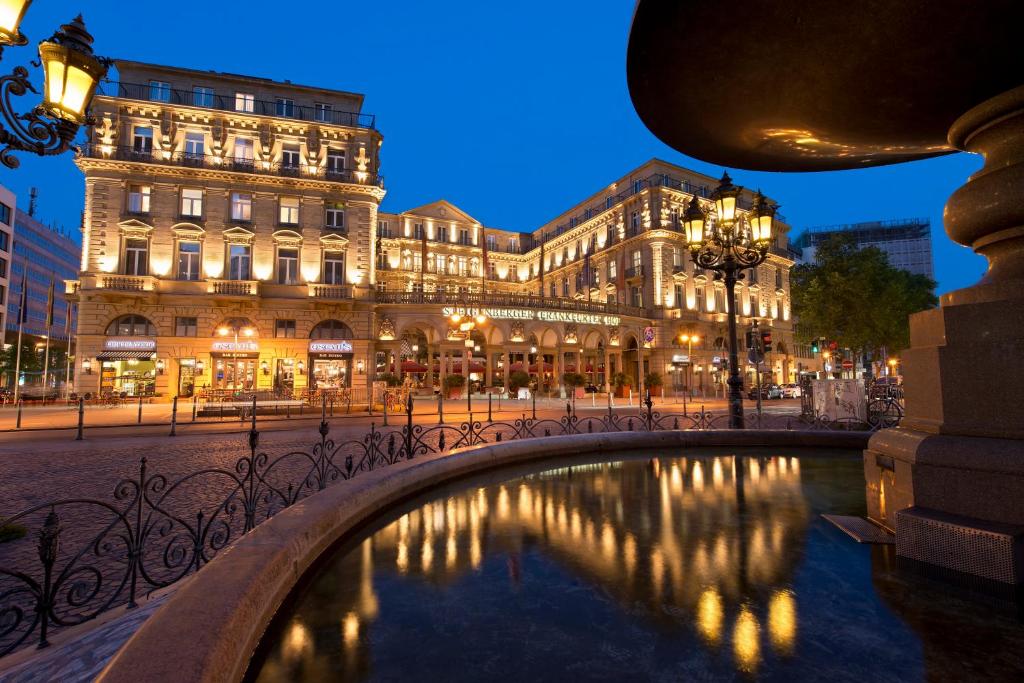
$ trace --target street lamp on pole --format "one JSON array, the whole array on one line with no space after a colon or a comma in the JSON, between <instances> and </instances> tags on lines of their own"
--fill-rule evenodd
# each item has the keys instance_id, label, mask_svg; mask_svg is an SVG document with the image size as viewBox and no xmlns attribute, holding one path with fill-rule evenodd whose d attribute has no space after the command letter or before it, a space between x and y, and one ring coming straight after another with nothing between
<instances>
[{"instance_id":1,"label":"street lamp on pole","mask_svg":"<svg viewBox=\"0 0 1024 683\"><path fill-rule=\"evenodd\" d=\"M714 206L714 213L706 213L695 194L684 215L684 230L691 257L697 267L715 271L717 278L725 282L729 341L729 428L744 428L742 389L742 380L738 366L735 295L736 282L743 278L743 270L756 267L766 260L769 246L772 238L774 217L777 207L769 204L759 191L756 196L753 206L745 218L738 213L738 200L743 189L732 184L729 174L725 173L711 196Z\"/></svg>"}]
</instances>

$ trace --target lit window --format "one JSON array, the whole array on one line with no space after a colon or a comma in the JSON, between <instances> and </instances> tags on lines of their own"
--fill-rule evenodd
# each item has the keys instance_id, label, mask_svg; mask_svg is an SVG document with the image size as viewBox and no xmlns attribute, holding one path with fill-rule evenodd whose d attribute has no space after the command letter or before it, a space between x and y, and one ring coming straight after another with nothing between
<instances>
[{"instance_id":1,"label":"lit window","mask_svg":"<svg viewBox=\"0 0 1024 683\"><path fill-rule=\"evenodd\" d=\"M214 101L214 92L212 88L199 86L193 86L193 106L212 108Z\"/></svg>"},{"instance_id":2,"label":"lit window","mask_svg":"<svg viewBox=\"0 0 1024 683\"><path fill-rule=\"evenodd\" d=\"M251 221L252 213L252 195L247 193L238 193L236 192L231 194L231 219L237 221Z\"/></svg>"},{"instance_id":3,"label":"lit window","mask_svg":"<svg viewBox=\"0 0 1024 683\"><path fill-rule=\"evenodd\" d=\"M254 142L250 138L235 138L234 149L234 160L251 163L254 158Z\"/></svg>"},{"instance_id":4,"label":"lit window","mask_svg":"<svg viewBox=\"0 0 1024 683\"><path fill-rule=\"evenodd\" d=\"M147 185L130 185L128 196L128 212L136 214L148 214L150 210L151 187Z\"/></svg>"},{"instance_id":5,"label":"lit window","mask_svg":"<svg viewBox=\"0 0 1024 683\"><path fill-rule=\"evenodd\" d=\"M133 131L133 151L140 154L149 156L152 152L153 144L153 131L151 127L134 126Z\"/></svg>"},{"instance_id":6,"label":"lit window","mask_svg":"<svg viewBox=\"0 0 1024 683\"><path fill-rule=\"evenodd\" d=\"M344 204L338 203L328 203L326 210L326 219L325 223L326 227L344 231L345 225L345 219Z\"/></svg>"},{"instance_id":7,"label":"lit window","mask_svg":"<svg viewBox=\"0 0 1024 683\"><path fill-rule=\"evenodd\" d=\"M332 105L324 103L315 103L314 110L315 120L323 122L330 122L332 119Z\"/></svg>"},{"instance_id":8,"label":"lit window","mask_svg":"<svg viewBox=\"0 0 1024 683\"><path fill-rule=\"evenodd\" d=\"M278 284L296 284L298 280L298 250L294 248L279 248L278 253L277 266Z\"/></svg>"},{"instance_id":9,"label":"lit window","mask_svg":"<svg viewBox=\"0 0 1024 683\"><path fill-rule=\"evenodd\" d=\"M169 83L155 80L150 80L149 83L150 92L149 99L153 101L166 102L170 102L171 96L171 89Z\"/></svg>"},{"instance_id":10,"label":"lit window","mask_svg":"<svg viewBox=\"0 0 1024 683\"><path fill-rule=\"evenodd\" d=\"M238 92L236 92L235 99L235 111L253 113L255 108L255 99L253 94Z\"/></svg>"},{"instance_id":11,"label":"lit window","mask_svg":"<svg viewBox=\"0 0 1024 683\"><path fill-rule=\"evenodd\" d=\"M279 222L283 225L297 225L299 222L299 199L294 197L281 197L279 204Z\"/></svg>"},{"instance_id":12,"label":"lit window","mask_svg":"<svg viewBox=\"0 0 1024 683\"><path fill-rule=\"evenodd\" d=\"M182 189L182 198L181 215L184 217L192 217L197 218L202 216L203 208L203 191L199 189L189 188Z\"/></svg>"},{"instance_id":13,"label":"lit window","mask_svg":"<svg viewBox=\"0 0 1024 683\"><path fill-rule=\"evenodd\" d=\"M202 158L205 152L204 137L203 133L193 132L188 132L185 138L185 153L187 158Z\"/></svg>"},{"instance_id":14,"label":"lit window","mask_svg":"<svg viewBox=\"0 0 1024 683\"><path fill-rule=\"evenodd\" d=\"M147 265L148 241L145 239L136 239L130 238L125 241L125 274L139 276L148 275Z\"/></svg>"},{"instance_id":15,"label":"lit window","mask_svg":"<svg viewBox=\"0 0 1024 683\"><path fill-rule=\"evenodd\" d=\"M285 145L282 150L282 158L281 162L283 167L292 169L300 167L300 154L298 145Z\"/></svg>"},{"instance_id":16,"label":"lit window","mask_svg":"<svg viewBox=\"0 0 1024 683\"><path fill-rule=\"evenodd\" d=\"M345 280L345 267L344 252L340 251L326 251L324 255L323 277L322 279L324 283L337 285L344 284Z\"/></svg>"},{"instance_id":17,"label":"lit window","mask_svg":"<svg viewBox=\"0 0 1024 683\"><path fill-rule=\"evenodd\" d=\"M251 249L250 245L232 244L229 247L229 279L234 280L250 280Z\"/></svg>"},{"instance_id":18,"label":"lit window","mask_svg":"<svg viewBox=\"0 0 1024 683\"><path fill-rule=\"evenodd\" d=\"M199 242L193 241L180 241L178 244L178 278L182 280L199 280L200 256L200 246Z\"/></svg>"}]
</instances>

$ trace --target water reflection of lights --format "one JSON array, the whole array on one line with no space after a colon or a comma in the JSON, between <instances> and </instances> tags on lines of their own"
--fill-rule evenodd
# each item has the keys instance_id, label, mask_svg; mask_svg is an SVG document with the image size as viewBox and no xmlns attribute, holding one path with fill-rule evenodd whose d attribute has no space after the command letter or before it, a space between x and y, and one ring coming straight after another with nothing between
<instances>
[{"instance_id":1,"label":"water reflection of lights","mask_svg":"<svg viewBox=\"0 0 1024 683\"><path fill-rule=\"evenodd\" d=\"M757 667L760 657L759 626L756 618L748 606L744 605L741 609L736 621L733 633L733 647L737 668L747 672L753 672Z\"/></svg>"},{"instance_id":2,"label":"water reflection of lights","mask_svg":"<svg viewBox=\"0 0 1024 683\"><path fill-rule=\"evenodd\" d=\"M774 648L781 653L791 654L795 641L797 625L796 603L793 593L787 590L775 592L770 601L768 615L768 624L771 640Z\"/></svg>"},{"instance_id":3,"label":"water reflection of lights","mask_svg":"<svg viewBox=\"0 0 1024 683\"><path fill-rule=\"evenodd\" d=\"M697 625L701 635L710 644L717 645L720 640L724 615L721 597L715 588L707 588L700 595L697 605Z\"/></svg>"},{"instance_id":4,"label":"water reflection of lights","mask_svg":"<svg viewBox=\"0 0 1024 683\"><path fill-rule=\"evenodd\" d=\"M346 646L352 647L358 642L359 636L359 616L354 612L349 612L344 617L342 625L343 640Z\"/></svg>"},{"instance_id":5,"label":"water reflection of lights","mask_svg":"<svg viewBox=\"0 0 1024 683\"><path fill-rule=\"evenodd\" d=\"M286 659L291 660L300 659L311 646L308 632L305 626L297 621L293 621L288 629L286 637L283 644L283 653Z\"/></svg>"}]
</instances>

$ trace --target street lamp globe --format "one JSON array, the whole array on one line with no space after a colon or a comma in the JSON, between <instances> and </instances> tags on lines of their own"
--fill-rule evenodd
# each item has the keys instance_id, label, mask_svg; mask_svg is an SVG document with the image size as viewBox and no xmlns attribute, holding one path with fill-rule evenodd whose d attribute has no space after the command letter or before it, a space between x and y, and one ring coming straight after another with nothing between
<instances>
[{"instance_id":1,"label":"street lamp globe","mask_svg":"<svg viewBox=\"0 0 1024 683\"><path fill-rule=\"evenodd\" d=\"M94 54L91 46L93 38L86 30L80 14L71 23L63 25L49 40L39 44L39 53L45 76L43 108L51 115L80 126L87 122L86 111L91 101L97 85L108 69Z\"/></svg>"},{"instance_id":2,"label":"street lamp globe","mask_svg":"<svg viewBox=\"0 0 1024 683\"><path fill-rule=\"evenodd\" d=\"M226 327L222 326L217 329L217 333L221 336L227 336L229 333L229 329Z\"/></svg>"},{"instance_id":3,"label":"street lamp globe","mask_svg":"<svg viewBox=\"0 0 1024 683\"><path fill-rule=\"evenodd\" d=\"M735 186L727 172L724 172L719 184L712 193L711 198L714 202L717 220L726 229L730 228L736 220L736 212L738 199L743 189Z\"/></svg>"},{"instance_id":4,"label":"street lamp globe","mask_svg":"<svg viewBox=\"0 0 1024 683\"><path fill-rule=\"evenodd\" d=\"M483 324L487 321L487 317L486 315L482 313L478 313L475 317L475 322L482 325Z\"/></svg>"},{"instance_id":5,"label":"street lamp globe","mask_svg":"<svg viewBox=\"0 0 1024 683\"><path fill-rule=\"evenodd\" d=\"M242 331L243 335L247 337L251 337L255 335L255 329L251 327L245 327Z\"/></svg>"},{"instance_id":6,"label":"street lamp globe","mask_svg":"<svg viewBox=\"0 0 1024 683\"><path fill-rule=\"evenodd\" d=\"M751 237L752 241L758 244L766 244L771 240L773 231L773 223L776 210L776 207L769 205L762 193L758 190L752 209L748 214L747 218L751 231Z\"/></svg>"},{"instance_id":7,"label":"street lamp globe","mask_svg":"<svg viewBox=\"0 0 1024 683\"><path fill-rule=\"evenodd\" d=\"M699 249L703 245L706 220L705 212L700 205L698 198L694 194L684 214L683 222L686 241L691 250Z\"/></svg>"},{"instance_id":8,"label":"street lamp globe","mask_svg":"<svg viewBox=\"0 0 1024 683\"><path fill-rule=\"evenodd\" d=\"M19 26L26 11L32 0L0 0L0 45L23 45L27 44L27 38L19 32Z\"/></svg>"}]
</instances>

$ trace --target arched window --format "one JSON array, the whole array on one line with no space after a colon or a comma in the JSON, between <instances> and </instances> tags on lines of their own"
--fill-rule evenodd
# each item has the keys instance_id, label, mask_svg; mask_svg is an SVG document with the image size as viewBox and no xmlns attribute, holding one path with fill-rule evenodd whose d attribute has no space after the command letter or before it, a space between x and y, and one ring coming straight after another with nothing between
<instances>
[{"instance_id":1,"label":"arched window","mask_svg":"<svg viewBox=\"0 0 1024 683\"><path fill-rule=\"evenodd\" d=\"M140 315L131 314L120 317L111 322L106 329L106 335L111 336L157 336L157 332L155 326L146 318Z\"/></svg>"},{"instance_id":2,"label":"arched window","mask_svg":"<svg viewBox=\"0 0 1024 683\"><path fill-rule=\"evenodd\" d=\"M321 322L312 329L310 336L311 339L350 339L354 336L350 327L340 321L332 319L328 319Z\"/></svg>"}]
</instances>

